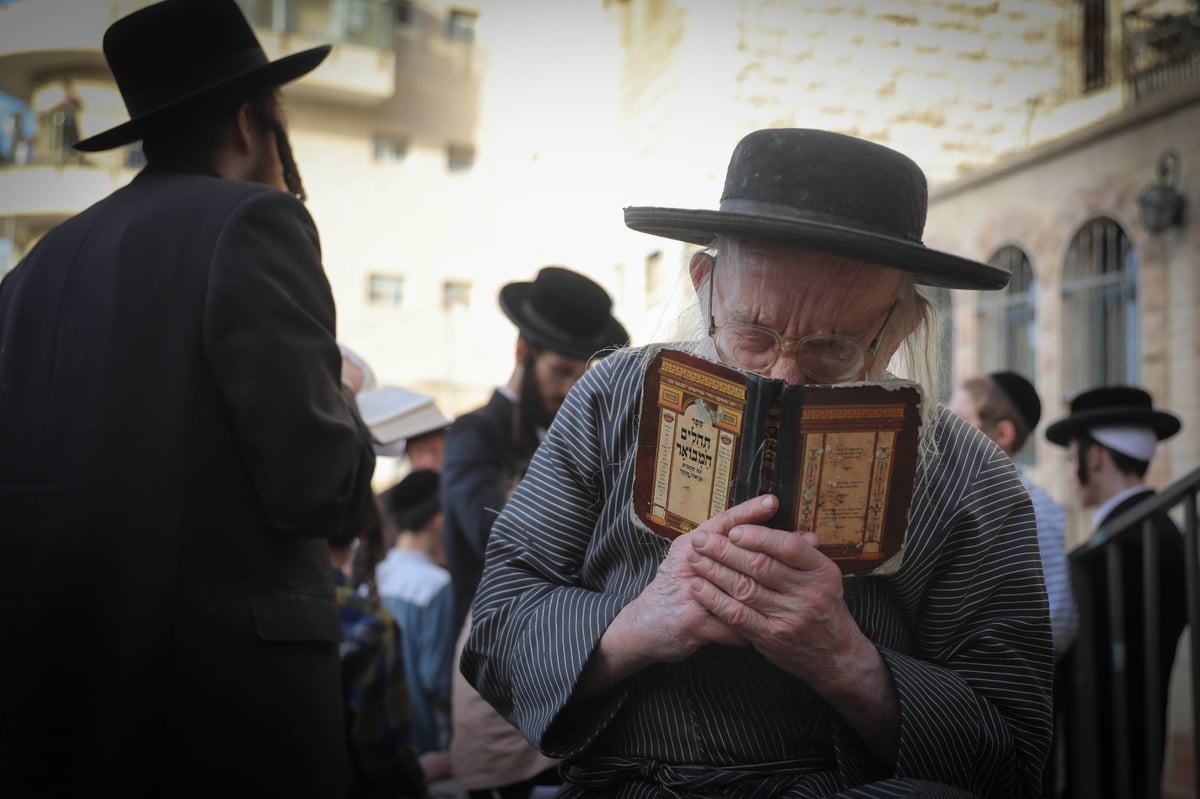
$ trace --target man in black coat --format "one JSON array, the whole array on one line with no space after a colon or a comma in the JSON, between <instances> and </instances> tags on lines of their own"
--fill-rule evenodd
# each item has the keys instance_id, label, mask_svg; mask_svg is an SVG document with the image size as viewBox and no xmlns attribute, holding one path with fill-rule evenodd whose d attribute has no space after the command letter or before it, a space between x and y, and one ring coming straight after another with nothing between
<instances>
[{"instance_id":1,"label":"man in black coat","mask_svg":"<svg viewBox=\"0 0 1200 799\"><path fill-rule=\"evenodd\" d=\"M1097 785L1101 796L1120 796L1113 755L1115 722L1111 700L1114 681L1123 680L1128 689L1128 727L1125 732L1128 747L1120 759L1127 761L1131 795L1159 796L1162 764L1161 747L1155 761L1146 757L1146 742L1152 731L1161 745L1165 734L1168 685L1179 638L1187 622L1183 537L1168 515L1159 511L1149 518L1157 550L1157 607L1152 612L1159 619L1158 674L1159 696L1152 702L1146 691L1143 526L1123 533L1116 543L1122 566L1120 583L1124 632L1123 648L1114 635L1108 607L1114 587L1108 571L1106 541L1096 536L1072 552L1071 561L1076 585L1082 619L1090 619L1094 635L1080 640L1093 642L1089 651L1074 647L1070 657L1090 659L1097 675L1095 693L1089 700L1095 704L1097 717L1094 733L1100 748L1098 761L1079 764L1090 771L1099 770ZM1097 531L1156 495L1144 480L1158 442L1176 434L1182 428L1178 417L1153 407L1151 397L1144 389L1128 386L1107 386L1084 391L1070 402L1070 414L1047 427L1046 439L1069 450L1076 494L1082 507L1095 508L1094 525ZM1067 707L1065 745L1071 750L1073 737L1093 733L1072 725L1071 702L1079 697L1076 666L1068 659L1062 668L1068 685L1057 686L1057 701ZM1156 716L1153 728L1146 727L1146 708ZM1069 768L1067 778L1070 784L1080 778Z\"/></svg>"},{"instance_id":2,"label":"man in black coat","mask_svg":"<svg viewBox=\"0 0 1200 799\"><path fill-rule=\"evenodd\" d=\"M364 523L374 462L371 442L354 409L353 388L342 385L333 300L280 117L278 87L318 66L328 45L269 62L233 0L166 0L116 21L105 34L104 51L132 119L77 144L81 150L104 150L141 140L149 165L130 184L51 231L0 284L0 634L0 783L22 795L165 795L342 796L347 779L338 649L341 636L325 537Z\"/></svg>"},{"instance_id":3,"label":"man in black coat","mask_svg":"<svg viewBox=\"0 0 1200 799\"><path fill-rule=\"evenodd\" d=\"M559 266L541 268L534 281L511 281L500 290L499 303L502 310L518 329L515 366L506 385L495 389L487 405L460 417L447 429L443 470L443 502L447 564L453 580L456 631L464 623L481 576L488 533L494 520L521 478L541 439L572 386L586 370L590 360L627 345L630 339L622 324L611 315L611 299L603 288L585 276Z\"/></svg>"},{"instance_id":4,"label":"man in black coat","mask_svg":"<svg viewBox=\"0 0 1200 799\"><path fill-rule=\"evenodd\" d=\"M492 523L516 487L569 390L589 367L589 362L629 343L628 332L611 313L612 300L604 289L586 276L560 266L542 267L533 281L514 281L503 286L498 296L501 309L518 329L515 364L506 385L497 388L486 405L457 418L446 432L442 484L443 534L454 599L454 627L460 650L471 605L482 576L486 546ZM453 692L452 753L456 777L472 798L498 794L511 797L528 796L536 783L556 782L554 762L534 750L512 726L487 705L456 669Z\"/></svg>"}]
</instances>

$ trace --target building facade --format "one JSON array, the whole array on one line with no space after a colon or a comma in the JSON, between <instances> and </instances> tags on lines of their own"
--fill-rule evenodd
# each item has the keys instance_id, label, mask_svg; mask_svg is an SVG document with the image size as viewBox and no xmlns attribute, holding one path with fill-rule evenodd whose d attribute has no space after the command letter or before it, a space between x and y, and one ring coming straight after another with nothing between
<instances>
[{"instance_id":1,"label":"building facade","mask_svg":"<svg viewBox=\"0 0 1200 799\"><path fill-rule=\"evenodd\" d=\"M339 309L339 334L373 364L381 380L435 394L449 415L468 410L506 377L516 336L495 306L498 287L556 262L587 272L609 288L636 342L672 334L688 297L685 246L624 230L619 209L626 205L716 206L729 152L744 132L767 126L813 126L864 136L907 152L924 167L933 185L927 240L954 251L1011 266L1015 277L1007 293L945 296L954 378L1003 366L1034 375L1051 417L1075 391L1100 382L1140 382L1193 429L1200 424L1197 402L1196 237L1188 212L1158 233L1146 228L1137 205L1142 191L1162 180L1184 199L1196 193L1197 4L1194 1L889 0L826 4L802 0L749 0L738 4L687 0L605 0L570 5L543 0L481 0L470 7L442 0L239 0L272 57L328 40L336 46L326 65L285 89L290 126ZM146 0L80 4L71 0L11 0L0 7L0 90L27 104L24 128L7 121L9 146L0 171L0 255L10 267L46 230L130 179L142 163L137 146L81 157L68 143L126 118L98 46L105 26ZM1152 476L1161 485L1200 461L1198 439L1186 435L1168 445ZM1031 468L1069 503L1058 453L1041 446Z\"/></svg>"},{"instance_id":2,"label":"building facade","mask_svg":"<svg viewBox=\"0 0 1200 799\"><path fill-rule=\"evenodd\" d=\"M1188 0L1074 2L905 0L829 4L800 0L751 0L736 4L710 4L697 0L607 0L605 5L622 41L621 148L629 160L631 204L716 208L729 153L742 134L763 126L819 127L865 137L904 151L925 169L932 187L926 243L1012 268L1014 280L1006 292L943 292L945 351L953 369L945 388L975 372L1012 367L1036 381L1049 421L1063 414L1071 394L1104 382L1138 383L1183 419L1185 433L1163 448L1150 481L1162 487L1200 464L1200 438L1185 432L1200 428L1196 363L1200 333L1195 316L1200 235L1186 212L1159 233L1146 228L1137 201L1147 187L1165 181L1184 199L1197 196L1197 96L1200 91L1200 5ZM685 294L687 246L630 233L624 237L620 274L643 289L643 326L676 321L677 312L661 312L670 295ZM1062 450L1036 444L1028 466L1058 499L1072 506ZM1076 513L1073 542L1087 534L1087 519Z\"/></svg>"}]
</instances>

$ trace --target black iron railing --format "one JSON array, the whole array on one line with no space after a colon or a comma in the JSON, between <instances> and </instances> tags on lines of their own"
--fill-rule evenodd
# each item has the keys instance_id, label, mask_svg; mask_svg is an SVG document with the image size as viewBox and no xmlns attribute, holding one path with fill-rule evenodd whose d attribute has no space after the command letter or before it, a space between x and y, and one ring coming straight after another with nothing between
<instances>
[{"instance_id":1,"label":"black iron railing","mask_svg":"<svg viewBox=\"0 0 1200 799\"><path fill-rule=\"evenodd\" d=\"M1155 764L1162 763L1165 751L1163 710L1168 686L1161 676L1172 665L1160 663L1163 631L1160 598L1160 539L1154 532L1155 517L1182 508L1185 596L1162 600L1185 602L1188 627L1194 631L1200 619L1200 561L1198 555L1197 495L1200 490L1200 468L1102 526L1088 543L1070 553L1073 585L1080 609L1080 627L1070 679L1068 738L1065 742L1069 797L1157 797L1160 773ZM1191 634L1190 681L1192 724L1192 789L1200 794L1200 738L1195 735L1196 719L1200 717L1200 635ZM1140 548L1142 596L1124 596L1122 574L1130 545ZM1140 670L1143 685L1132 685L1125 654L1136 635L1144 658ZM1132 714L1144 714L1143 740L1130 740ZM1141 625L1126 624L1128 608L1141 608ZM1108 599L1103 609L1094 608L1099 591ZM1148 764L1137 778L1135 763ZM1132 784L1137 779L1145 779L1145 784Z\"/></svg>"}]
</instances>

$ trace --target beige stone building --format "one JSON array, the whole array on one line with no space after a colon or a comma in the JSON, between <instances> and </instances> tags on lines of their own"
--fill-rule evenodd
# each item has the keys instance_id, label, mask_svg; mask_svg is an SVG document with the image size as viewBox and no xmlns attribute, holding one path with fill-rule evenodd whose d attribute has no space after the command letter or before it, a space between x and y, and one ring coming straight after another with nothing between
<instances>
[{"instance_id":1,"label":"beige stone building","mask_svg":"<svg viewBox=\"0 0 1200 799\"><path fill-rule=\"evenodd\" d=\"M613 120L615 107L600 100L612 70L559 71L574 56L593 66L616 55L602 37L583 43L564 38L531 50L521 32L538 20L559 28L603 29L600 5L588 4L583 15L550 2L508 3L508 14L489 13L493 0L468 3L385 0L238 0L272 58L325 41L336 45L324 65L284 90L291 136L322 242L325 266L338 304L340 338L370 361L380 381L434 393L446 414L454 415L481 403L511 367L516 333L496 308L496 291L505 281L528 278L547 262L569 263L608 284L609 261L575 253L594 232L583 226L600 205L597 196L564 198L567 182L580 187L605 170L598 162L581 171L576 156L597 146L603 134L593 120ZM142 163L138 146L79 158L63 137L69 123L84 137L127 118L99 47L103 32L114 19L147 4L146 0L11 0L0 5L0 90L26 105L29 141L8 148L0 174L0 272L12 267L46 230L130 180ZM58 106L68 88L83 104L67 121Z\"/></svg>"},{"instance_id":2,"label":"beige stone building","mask_svg":"<svg viewBox=\"0 0 1200 799\"><path fill-rule=\"evenodd\" d=\"M1070 394L1096 381L1120 379L1143 384L1184 419L1186 433L1166 448L1152 475L1162 485L1200 463L1197 398L1196 236L1190 217L1160 233L1150 233L1138 215L1137 202L1167 152L1169 179L1184 198L1195 195L1197 65L1193 2L1111 0L877 0L840 3L788 0L712 3L705 0L480 0L469 5L442 0L239 0L273 56L328 40L336 45L329 62L285 91L293 136L338 305L340 337L372 362L381 380L435 393L448 415L467 411L508 375L515 334L494 303L499 286L557 262L585 271L609 288L636 342L671 334L688 293L684 246L627 231L619 216L622 205L715 206L729 151L744 132L765 126L815 126L865 136L905 151L926 169L932 183L929 242L979 258L1013 258L1024 276L1002 297L946 297L954 377L1006 365L1034 374L1051 418ZM37 131L0 166L0 252L9 267L50 227L130 179L140 164L137 147L77 159L64 147L61 99L68 89L83 101L76 127L85 136L125 118L98 44L106 25L146 1L11 0L0 7L0 90L28 104ZM1109 270L1116 261L1084 265L1077 238L1088 233L1116 235L1125 283L1112 278L1116 305L1089 312L1086 268ZM1040 446L1033 469L1068 502L1060 452Z\"/></svg>"},{"instance_id":3,"label":"beige stone building","mask_svg":"<svg viewBox=\"0 0 1200 799\"><path fill-rule=\"evenodd\" d=\"M946 349L953 370L946 385L978 371L1012 367L1031 376L1043 397L1047 422L1063 414L1072 393L1103 382L1137 382L1184 419L1184 434L1163 448L1150 476L1161 487L1200 465L1200 427L1197 308L1200 234L1188 215L1159 234L1149 231L1138 212L1138 195L1157 181L1161 155L1174 188L1184 199L1196 197L1200 112L1200 9L1185 0L1082 2L911 0L835 3L789 0L712 4L697 0L608 0L606 6L622 37L621 150L630 163L628 204L716 207L729 152L745 131L768 126L822 127L869 138L908 153L926 170L932 187L927 243L982 260L1014 259L1018 277L1006 293L945 293ZM646 329L656 312L669 325L675 312L662 313L666 290L679 286L689 252L683 245L627 233L619 258L626 280L643 280ZM1060 500L1072 505L1061 449L1037 445L1029 466ZM1088 530L1087 519L1077 513L1072 537L1079 540Z\"/></svg>"}]
</instances>

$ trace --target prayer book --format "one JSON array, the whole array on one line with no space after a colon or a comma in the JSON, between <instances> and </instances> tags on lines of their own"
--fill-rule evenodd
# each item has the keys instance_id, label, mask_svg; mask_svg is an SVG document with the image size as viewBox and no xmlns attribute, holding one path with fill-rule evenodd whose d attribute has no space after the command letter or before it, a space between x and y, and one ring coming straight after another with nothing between
<instances>
[{"instance_id":1,"label":"prayer book","mask_svg":"<svg viewBox=\"0 0 1200 799\"><path fill-rule=\"evenodd\" d=\"M653 532L673 540L729 507L764 493L776 494L780 502L777 514L764 525L781 529L817 532L820 549L838 564L844 574L866 574L880 566L902 549L911 504L921 420L922 390L906 379L826 385L793 385L671 349L661 349L646 368L635 465L634 515Z\"/></svg>"}]
</instances>

